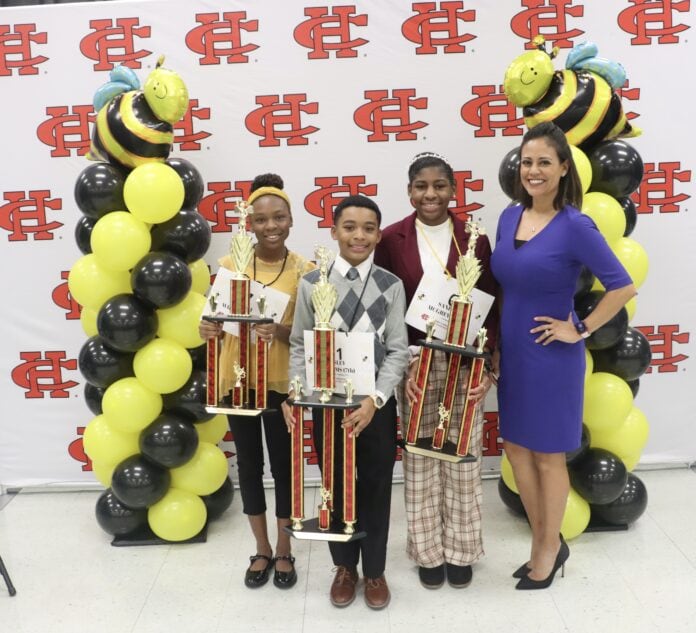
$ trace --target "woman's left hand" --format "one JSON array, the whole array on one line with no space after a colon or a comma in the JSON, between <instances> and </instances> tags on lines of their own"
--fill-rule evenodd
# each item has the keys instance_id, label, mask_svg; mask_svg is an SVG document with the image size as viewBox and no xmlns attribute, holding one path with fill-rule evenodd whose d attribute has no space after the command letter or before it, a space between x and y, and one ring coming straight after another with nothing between
<instances>
[{"instance_id":1,"label":"woman's left hand","mask_svg":"<svg viewBox=\"0 0 696 633\"><path fill-rule=\"evenodd\" d=\"M531 329L530 333L540 335L534 341L543 345L547 345L553 341L560 341L566 343L575 343L582 339L576 329L572 319L572 314L569 314L568 319L564 321L545 316L540 316L534 317L534 321L541 322L541 325Z\"/></svg>"}]
</instances>

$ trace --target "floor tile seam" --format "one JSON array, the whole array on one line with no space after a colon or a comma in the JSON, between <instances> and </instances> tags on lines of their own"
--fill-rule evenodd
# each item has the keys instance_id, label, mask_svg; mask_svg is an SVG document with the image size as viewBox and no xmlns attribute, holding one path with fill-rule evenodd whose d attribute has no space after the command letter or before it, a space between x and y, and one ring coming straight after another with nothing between
<instances>
[{"instance_id":1,"label":"floor tile seam","mask_svg":"<svg viewBox=\"0 0 696 633\"><path fill-rule=\"evenodd\" d=\"M162 570L168 559L170 553L173 547L170 544L167 548L167 554L163 558L146 594L139 609L133 625L129 633L135 633L140 619L161 574Z\"/></svg>"}]
</instances>

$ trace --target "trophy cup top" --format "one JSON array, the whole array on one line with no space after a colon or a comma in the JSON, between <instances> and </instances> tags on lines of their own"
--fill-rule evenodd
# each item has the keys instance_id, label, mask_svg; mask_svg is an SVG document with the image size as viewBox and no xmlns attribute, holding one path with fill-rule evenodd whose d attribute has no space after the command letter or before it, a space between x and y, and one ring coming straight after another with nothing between
<instances>
[{"instance_id":1,"label":"trophy cup top","mask_svg":"<svg viewBox=\"0 0 696 633\"><path fill-rule=\"evenodd\" d=\"M476 345L478 353L483 353L485 345L487 341L487 330L485 327L481 327L477 332Z\"/></svg>"},{"instance_id":2,"label":"trophy cup top","mask_svg":"<svg viewBox=\"0 0 696 633\"><path fill-rule=\"evenodd\" d=\"M344 385L346 401L346 404L349 404L353 402L354 390L354 386L351 379L347 379Z\"/></svg>"},{"instance_id":3,"label":"trophy cup top","mask_svg":"<svg viewBox=\"0 0 696 633\"><path fill-rule=\"evenodd\" d=\"M315 249L315 255L319 264L320 277L312 289L311 298L315 314L315 329L331 329L330 322L331 317L334 311L338 296L336 288L328 281L329 263L331 259L331 252L323 246L320 246Z\"/></svg>"},{"instance_id":4,"label":"trophy cup top","mask_svg":"<svg viewBox=\"0 0 696 633\"><path fill-rule=\"evenodd\" d=\"M457 300L462 302L471 303L470 295L482 272L480 261L476 258L475 253L476 243L480 235L484 233L483 228L478 225L474 222L468 222L466 226L470 234L466 254L460 255L456 269L456 277L458 288L458 293Z\"/></svg>"},{"instance_id":5,"label":"trophy cup top","mask_svg":"<svg viewBox=\"0 0 696 633\"><path fill-rule=\"evenodd\" d=\"M237 279L245 277L244 271L247 269L252 257L254 248L251 235L247 232L246 227L247 217L253 213L253 206L244 201L239 201L236 205L236 210L239 214L239 218L236 231L231 240L230 253L234 268L233 275Z\"/></svg>"},{"instance_id":6,"label":"trophy cup top","mask_svg":"<svg viewBox=\"0 0 696 633\"><path fill-rule=\"evenodd\" d=\"M266 298L264 295L260 295L256 300L259 311L260 316L263 317L265 316L266 306Z\"/></svg>"}]
</instances>

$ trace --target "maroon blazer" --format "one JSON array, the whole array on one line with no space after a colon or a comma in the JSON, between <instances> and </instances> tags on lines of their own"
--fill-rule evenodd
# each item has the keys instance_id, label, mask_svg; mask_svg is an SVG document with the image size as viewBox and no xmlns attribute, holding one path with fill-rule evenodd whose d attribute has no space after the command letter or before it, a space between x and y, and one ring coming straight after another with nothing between
<instances>
[{"instance_id":1,"label":"maroon blazer","mask_svg":"<svg viewBox=\"0 0 696 633\"><path fill-rule=\"evenodd\" d=\"M408 303L410 303L423 275L423 270L418 250L416 225L415 224L416 212L382 230L382 238L375 250L374 262L398 276L403 282ZM491 247L487 236L483 235L477 240L475 254L482 264L482 273L475 287L497 297L498 287L490 268ZM484 324L488 331L488 348L494 350L497 341L499 318L498 303L496 299ZM465 253L468 246L469 235L465 223L450 213L454 228L454 236L461 252ZM454 244L451 244L446 267L452 276L456 276L456 266L459 254ZM416 344L417 340L424 337L424 333L408 326L409 344Z\"/></svg>"}]
</instances>

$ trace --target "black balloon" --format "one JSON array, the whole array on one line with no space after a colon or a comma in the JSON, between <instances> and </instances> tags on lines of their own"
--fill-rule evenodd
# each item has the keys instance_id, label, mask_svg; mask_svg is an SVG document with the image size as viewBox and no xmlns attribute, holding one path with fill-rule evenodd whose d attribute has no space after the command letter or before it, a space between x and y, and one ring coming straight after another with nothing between
<instances>
[{"instance_id":1,"label":"black balloon","mask_svg":"<svg viewBox=\"0 0 696 633\"><path fill-rule=\"evenodd\" d=\"M191 162L181 158L170 158L164 162L177 172L181 179L184 185L185 195L182 208L189 209L195 209L203 196L204 190L204 182L200 174Z\"/></svg>"},{"instance_id":2,"label":"black balloon","mask_svg":"<svg viewBox=\"0 0 696 633\"><path fill-rule=\"evenodd\" d=\"M152 250L170 252L184 259L187 263L191 263L203 257L209 247L211 239L211 229L206 219L195 211L182 209L171 219L152 228Z\"/></svg>"},{"instance_id":3,"label":"black balloon","mask_svg":"<svg viewBox=\"0 0 696 633\"><path fill-rule=\"evenodd\" d=\"M126 210L123 194L123 190L126 174L124 170L107 163L94 163L83 170L78 177L74 189L74 196L78 207L85 215L98 219L109 212Z\"/></svg>"},{"instance_id":4,"label":"black balloon","mask_svg":"<svg viewBox=\"0 0 696 633\"><path fill-rule=\"evenodd\" d=\"M618 376L626 381L632 381L640 378L649 366L652 359L650 345L646 337L638 330L629 326L624 336L616 345L607 349L592 351L595 372L607 372Z\"/></svg>"},{"instance_id":5,"label":"black balloon","mask_svg":"<svg viewBox=\"0 0 696 633\"><path fill-rule=\"evenodd\" d=\"M595 277L589 269L583 266L577 281L574 295L576 299L590 292L595 279Z\"/></svg>"},{"instance_id":6,"label":"black balloon","mask_svg":"<svg viewBox=\"0 0 696 633\"><path fill-rule=\"evenodd\" d=\"M84 395L85 401L89 409L95 416L103 413L102 405L102 401L104 393L106 389L94 385L86 381L84 389Z\"/></svg>"},{"instance_id":7,"label":"black balloon","mask_svg":"<svg viewBox=\"0 0 696 633\"><path fill-rule=\"evenodd\" d=\"M138 261L131 272L131 286L135 295L148 304L160 308L172 307L178 303L187 295L191 288L192 279L191 272L186 262L176 255L165 252L150 252Z\"/></svg>"},{"instance_id":8,"label":"black balloon","mask_svg":"<svg viewBox=\"0 0 696 633\"><path fill-rule=\"evenodd\" d=\"M515 183L519 180L520 157L520 149L517 147L507 153L500 164L498 178L500 187L509 198L515 199Z\"/></svg>"},{"instance_id":9,"label":"black balloon","mask_svg":"<svg viewBox=\"0 0 696 633\"><path fill-rule=\"evenodd\" d=\"M609 504L591 506L592 513L608 523L615 525L624 525L632 523L640 517L646 509L648 500L647 489L641 480L634 473L629 473L626 484L620 496Z\"/></svg>"},{"instance_id":10,"label":"black balloon","mask_svg":"<svg viewBox=\"0 0 696 633\"><path fill-rule=\"evenodd\" d=\"M637 396L639 391L640 385L640 380L638 379L634 379L636 380L632 380L626 381L632 392L634 400Z\"/></svg>"},{"instance_id":11,"label":"black balloon","mask_svg":"<svg viewBox=\"0 0 696 633\"><path fill-rule=\"evenodd\" d=\"M207 377L205 371L198 370L194 370L185 385L175 392L163 395L163 407L165 411L176 413L183 415L195 422L202 422L212 419L217 414L206 411L206 404L207 400L206 393Z\"/></svg>"},{"instance_id":12,"label":"black balloon","mask_svg":"<svg viewBox=\"0 0 696 633\"><path fill-rule=\"evenodd\" d=\"M592 168L592 179L590 190L602 192L617 198L629 196L640 185L643 175L643 162L637 151L625 141L619 140L610 140L598 144L588 155Z\"/></svg>"},{"instance_id":13,"label":"black balloon","mask_svg":"<svg viewBox=\"0 0 696 633\"><path fill-rule=\"evenodd\" d=\"M89 254L92 252L91 243L91 233L97 221L96 219L86 216L82 216L76 224L74 234L77 245L80 251L84 254Z\"/></svg>"},{"instance_id":14,"label":"black balloon","mask_svg":"<svg viewBox=\"0 0 696 633\"><path fill-rule=\"evenodd\" d=\"M606 349L618 343L626 333L628 325L628 314L624 306L607 322L588 337L585 342L587 348L591 350ZM603 291L592 291L575 299L575 309L576 313L581 320L585 319L596 307L606 293Z\"/></svg>"},{"instance_id":15,"label":"black balloon","mask_svg":"<svg viewBox=\"0 0 696 633\"><path fill-rule=\"evenodd\" d=\"M204 342L204 344L199 346L195 348L190 348L186 351L188 351L193 363L193 369L201 370L205 371L207 367L207 346Z\"/></svg>"},{"instance_id":16,"label":"black balloon","mask_svg":"<svg viewBox=\"0 0 696 633\"><path fill-rule=\"evenodd\" d=\"M566 463L570 464L582 458L590 447L591 439L591 435L588 427L584 424L582 424L581 441L580 445L575 451L566 452Z\"/></svg>"},{"instance_id":17,"label":"black balloon","mask_svg":"<svg viewBox=\"0 0 696 633\"><path fill-rule=\"evenodd\" d=\"M106 388L117 380L134 375L132 364L134 354L121 352L110 347L101 336L92 336L83 344L78 357L79 369L86 380L97 387Z\"/></svg>"},{"instance_id":18,"label":"black balloon","mask_svg":"<svg viewBox=\"0 0 696 633\"><path fill-rule=\"evenodd\" d=\"M122 536L127 535L147 526L147 509L135 509L127 507L116 497L111 489L107 489L100 496L96 503L95 512L97 521L104 531L114 536Z\"/></svg>"},{"instance_id":19,"label":"black balloon","mask_svg":"<svg viewBox=\"0 0 696 633\"><path fill-rule=\"evenodd\" d=\"M132 294L128 293L123 293L114 296L103 304L97 315L97 330L108 345L122 352L135 352L156 337L158 325L158 319L154 310Z\"/></svg>"},{"instance_id":20,"label":"black balloon","mask_svg":"<svg viewBox=\"0 0 696 633\"><path fill-rule=\"evenodd\" d=\"M212 494L201 497L206 507L208 520L214 520L220 517L229 507L233 501L234 489L232 482L228 477L220 488Z\"/></svg>"},{"instance_id":21,"label":"black balloon","mask_svg":"<svg viewBox=\"0 0 696 633\"><path fill-rule=\"evenodd\" d=\"M570 464L568 469L571 483L574 489L590 504L605 504L610 503L619 497L625 487L628 473L621 459L609 451L597 448L589 448L584 455Z\"/></svg>"},{"instance_id":22,"label":"black balloon","mask_svg":"<svg viewBox=\"0 0 696 633\"><path fill-rule=\"evenodd\" d=\"M198 434L189 419L173 413L165 412L159 416L140 433L139 446L141 453L158 465L168 468L175 468L188 462L194 454L199 444Z\"/></svg>"},{"instance_id":23,"label":"black balloon","mask_svg":"<svg viewBox=\"0 0 696 633\"><path fill-rule=\"evenodd\" d=\"M505 483L501 477L498 482L498 490L500 498L507 507L516 514L522 516L526 516L526 512L522 503L521 497L509 488Z\"/></svg>"},{"instance_id":24,"label":"black balloon","mask_svg":"<svg viewBox=\"0 0 696 633\"><path fill-rule=\"evenodd\" d=\"M112 490L119 500L128 507L137 509L146 508L160 500L166 493L170 485L171 476L168 470L151 462L142 455L134 455L127 458L117 465L112 476Z\"/></svg>"},{"instance_id":25,"label":"black balloon","mask_svg":"<svg viewBox=\"0 0 696 633\"><path fill-rule=\"evenodd\" d=\"M623 235L626 237L632 233L637 223L637 212L635 204L630 197L624 197L617 200L622 207L626 220L626 228Z\"/></svg>"}]
</instances>

